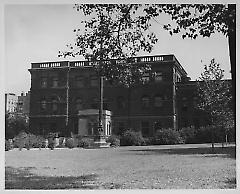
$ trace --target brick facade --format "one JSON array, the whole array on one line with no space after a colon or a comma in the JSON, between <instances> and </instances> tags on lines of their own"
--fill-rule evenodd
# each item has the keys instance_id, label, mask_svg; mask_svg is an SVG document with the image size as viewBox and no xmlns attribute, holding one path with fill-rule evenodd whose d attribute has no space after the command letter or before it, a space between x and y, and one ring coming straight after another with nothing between
<instances>
[{"instance_id":1,"label":"brick facade","mask_svg":"<svg viewBox=\"0 0 240 194\"><path fill-rule=\"evenodd\" d=\"M105 81L104 86L104 109L112 111L112 129L113 133L118 134L124 129L129 128L136 130L140 130L144 136L154 136L156 130L160 128L171 128L178 129L189 124L200 125L205 122L204 117L197 120L199 113L193 108L195 84L189 81L185 71L174 55L159 55L161 56L138 57L134 58L135 66L144 62L152 65L152 71L146 79L150 80L145 84L140 84L127 88L120 86L113 86ZM32 63L32 68L29 70L31 74L31 88L30 111L30 131L43 135L54 131L63 134L78 133L78 111L86 109L94 109L98 108L99 95L98 80L99 80L89 62L83 61L63 61L58 62ZM188 110L182 108L184 100L188 102ZM183 98L187 94L187 99Z\"/></svg>"}]
</instances>

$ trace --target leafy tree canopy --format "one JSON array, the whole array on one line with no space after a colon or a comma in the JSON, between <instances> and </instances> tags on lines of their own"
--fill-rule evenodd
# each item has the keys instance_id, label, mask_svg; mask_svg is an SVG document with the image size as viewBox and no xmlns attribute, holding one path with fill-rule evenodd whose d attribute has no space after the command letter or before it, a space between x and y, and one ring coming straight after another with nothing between
<instances>
[{"instance_id":1,"label":"leafy tree canopy","mask_svg":"<svg viewBox=\"0 0 240 194\"><path fill-rule=\"evenodd\" d=\"M204 70L199 79L201 80L198 83L198 92L200 99L199 108L205 111L211 115L212 123L212 124L217 125L229 125L233 120L232 102L231 87L231 82L230 82L226 80L222 80L224 76L224 71L221 69L219 64L213 59L212 59L210 64L209 65L205 65Z\"/></svg>"},{"instance_id":2,"label":"leafy tree canopy","mask_svg":"<svg viewBox=\"0 0 240 194\"><path fill-rule=\"evenodd\" d=\"M131 65L131 57L136 56L137 53L142 50L150 53L158 40L155 32L151 32L149 29L153 21L157 22L157 20L161 14L166 14L170 15L175 24L163 24L163 29L168 30L171 35L175 33L182 33L182 37L195 38L199 35L208 37L215 32L220 32L229 37L231 32L235 32L235 27L236 9L230 9L232 5L214 4L162 4L82 4L73 6L77 11L81 11L85 17L81 22L84 28L74 29L76 36L74 44L68 44L69 51L59 52L59 56L70 56L83 55L86 60L93 61L98 72L103 75L108 79L112 81L116 81L128 86L134 83L141 78L143 74L150 70L150 66L146 64L135 66ZM110 61L110 59L121 59L121 62Z\"/></svg>"}]
</instances>

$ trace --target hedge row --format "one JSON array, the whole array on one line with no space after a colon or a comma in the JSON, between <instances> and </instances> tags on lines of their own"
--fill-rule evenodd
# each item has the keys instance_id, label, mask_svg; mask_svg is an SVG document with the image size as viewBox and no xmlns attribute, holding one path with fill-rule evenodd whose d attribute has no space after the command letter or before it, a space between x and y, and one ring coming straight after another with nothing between
<instances>
[{"instance_id":1,"label":"hedge row","mask_svg":"<svg viewBox=\"0 0 240 194\"><path fill-rule=\"evenodd\" d=\"M214 142L216 143L220 143L225 142L226 134L229 142L235 142L236 140L236 132L234 128L232 128L227 131L223 129L213 126L205 126L207 127L202 127L198 129L193 128L195 127L190 127L184 128L178 131L171 129L163 129L157 130L155 136L146 138L142 137L142 136L141 132L139 132L131 130L127 130L119 137L120 141L120 145L125 146L129 146L133 145L137 146L142 145L164 145L190 143L211 143L212 141L212 136L213 134Z\"/></svg>"},{"instance_id":2,"label":"hedge row","mask_svg":"<svg viewBox=\"0 0 240 194\"><path fill-rule=\"evenodd\" d=\"M184 128L178 131L171 129L163 129L157 130L154 137L144 138L141 133L142 132L131 130L126 130L121 136L117 136L113 135L109 137L105 140L111 144L109 145L114 147L118 146L130 146L153 145L175 144L188 143L210 143L212 140L212 134L214 138L214 142L225 142L226 133L228 136L228 142L235 142L236 138L236 132L233 128L227 131L227 132L222 129L212 126L208 126L197 129L193 127ZM93 143L93 139L88 138L84 137L62 138L64 137L57 138L58 142L56 144L56 138L50 135L46 146L46 139L40 136L29 134L23 132L14 138L12 145L9 141L5 140L5 150L9 150L15 147L20 149L25 148L29 149L34 148L39 148L46 147L53 149L56 147L65 147L70 148L79 147L88 148Z\"/></svg>"}]
</instances>

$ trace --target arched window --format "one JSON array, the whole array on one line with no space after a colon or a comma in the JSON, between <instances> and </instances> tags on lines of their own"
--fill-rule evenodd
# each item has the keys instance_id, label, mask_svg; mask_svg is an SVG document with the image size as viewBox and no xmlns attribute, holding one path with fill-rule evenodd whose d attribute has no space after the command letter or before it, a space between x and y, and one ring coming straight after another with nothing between
<instances>
[{"instance_id":1,"label":"arched window","mask_svg":"<svg viewBox=\"0 0 240 194\"><path fill-rule=\"evenodd\" d=\"M163 100L162 96L158 95L154 97L154 106L157 107L162 107L163 105Z\"/></svg>"},{"instance_id":2,"label":"arched window","mask_svg":"<svg viewBox=\"0 0 240 194\"><path fill-rule=\"evenodd\" d=\"M149 96L144 96L141 98L142 108L146 108L150 107L150 100Z\"/></svg>"},{"instance_id":3,"label":"arched window","mask_svg":"<svg viewBox=\"0 0 240 194\"><path fill-rule=\"evenodd\" d=\"M111 123L112 122L108 121L106 129L106 135L111 135Z\"/></svg>"}]
</instances>

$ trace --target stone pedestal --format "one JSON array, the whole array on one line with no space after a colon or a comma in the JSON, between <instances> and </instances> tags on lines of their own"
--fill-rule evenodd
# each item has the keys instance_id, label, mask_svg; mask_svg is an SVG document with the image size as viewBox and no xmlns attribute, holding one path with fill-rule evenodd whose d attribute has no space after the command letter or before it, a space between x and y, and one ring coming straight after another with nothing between
<instances>
[{"instance_id":1,"label":"stone pedestal","mask_svg":"<svg viewBox=\"0 0 240 194\"><path fill-rule=\"evenodd\" d=\"M106 137L103 135L99 135L95 136L93 144L92 143L92 148L109 148L110 147L110 143L107 143L106 141Z\"/></svg>"}]
</instances>

